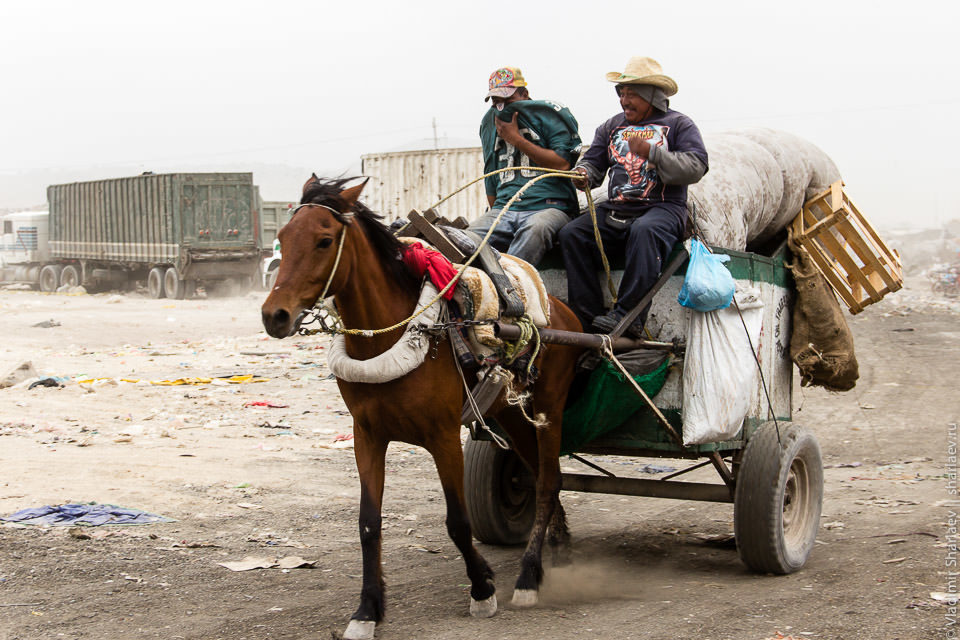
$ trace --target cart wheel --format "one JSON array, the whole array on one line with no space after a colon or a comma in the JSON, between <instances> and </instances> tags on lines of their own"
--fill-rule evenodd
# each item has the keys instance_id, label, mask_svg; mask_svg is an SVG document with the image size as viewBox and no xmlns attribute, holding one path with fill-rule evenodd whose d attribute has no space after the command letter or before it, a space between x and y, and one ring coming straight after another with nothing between
<instances>
[{"instance_id":1,"label":"cart wheel","mask_svg":"<svg viewBox=\"0 0 960 640\"><path fill-rule=\"evenodd\" d=\"M527 542L535 517L536 497L532 474L516 453L511 450L505 450L490 442L469 439L464 447L465 465L465 493L466 507L473 534L479 541L490 544L513 545Z\"/></svg>"},{"instance_id":2,"label":"cart wheel","mask_svg":"<svg viewBox=\"0 0 960 640\"><path fill-rule=\"evenodd\" d=\"M41 291L46 292L54 292L59 287L61 267L58 265L45 265L41 270L39 277L39 286Z\"/></svg>"},{"instance_id":3,"label":"cart wheel","mask_svg":"<svg viewBox=\"0 0 960 640\"><path fill-rule=\"evenodd\" d=\"M164 273L163 286L166 297L172 299L184 299L186 292L186 282L180 278L180 275L175 267L168 267Z\"/></svg>"},{"instance_id":4,"label":"cart wheel","mask_svg":"<svg viewBox=\"0 0 960 640\"><path fill-rule=\"evenodd\" d=\"M165 273L163 268L159 267L154 267L149 272L147 282L148 291L151 298L157 299L165 297L164 283Z\"/></svg>"},{"instance_id":5,"label":"cart wheel","mask_svg":"<svg viewBox=\"0 0 960 640\"><path fill-rule=\"evenodd\" d=\"M805 563L814 545L821 512L823 489L823 470L819 445L812 433L796 424L781 424L779 441L775 423L767 422L760 426L748 441L737 477L734 504L734 524L737 547L741 560L751 569L766 573L788 574L800 569Z\"/></svg>"},{"instance_id":6,"label":"cart wheel","mask_svg":"<svg viewBox=\"0 0 960 640\"><path fill-rule=\"evenodd\" d=\"M78 271L76 267L72 265L65 265L60 274L60 286L68 286L72 288L80 285L80 281L81 279Z\"/></svg>"}]
</instances>

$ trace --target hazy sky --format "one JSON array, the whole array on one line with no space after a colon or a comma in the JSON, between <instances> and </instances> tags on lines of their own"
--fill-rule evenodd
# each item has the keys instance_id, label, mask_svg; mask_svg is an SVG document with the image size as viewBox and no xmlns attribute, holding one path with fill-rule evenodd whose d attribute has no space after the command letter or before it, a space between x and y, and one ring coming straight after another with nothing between
<instances>
[{"instance_id":1,"label":"hazy sky","mask_svg":"<svg viewBox=\"0 0 960 640\"><path fill-rule=\"evenodd\" d=\"M2 1L0 20L0 174L47 168L115 167L214 169L220 164L283 164L335 174L358 163L360 154L391 150L431 136L434 117L440 134L475 145L490 71L504 65L521 66L534 98L552 98L570 106L588 143L596 126L619 110L613 87L603 77L634 55L651 55L681 87L670 106L691 116L705 133L758 125L782 128L810 139L834 157L855 203L879 225L931 225L960 215L960 135L954 116L960 108L958 6L948 1L864 2L806 0L802 2L604 2L374 2L366 1L182 2ZM265 193L266 198L296 198L295 193Z\"/></svg>"}]
</instances>

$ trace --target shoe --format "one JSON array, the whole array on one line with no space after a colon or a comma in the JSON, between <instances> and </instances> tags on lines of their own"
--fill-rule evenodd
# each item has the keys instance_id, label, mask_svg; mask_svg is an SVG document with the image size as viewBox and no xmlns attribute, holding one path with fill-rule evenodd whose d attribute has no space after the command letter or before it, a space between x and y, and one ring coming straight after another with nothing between
<instances>
[{"instance_id":1,"label":"shoe","mask_svg":"<svg viewBox=\"0 0 960 640\"><path fill-rule=\"evenodd\" d=\"M624 316L618 312L613 310L602 315L594 317L591 323L591 327L601 333L608 334L619 324ZM638 321L628 327L625 333L631 337L642 339L644 335L643 329L644 327L642 322Z\"/></svg>"}]
</instances>

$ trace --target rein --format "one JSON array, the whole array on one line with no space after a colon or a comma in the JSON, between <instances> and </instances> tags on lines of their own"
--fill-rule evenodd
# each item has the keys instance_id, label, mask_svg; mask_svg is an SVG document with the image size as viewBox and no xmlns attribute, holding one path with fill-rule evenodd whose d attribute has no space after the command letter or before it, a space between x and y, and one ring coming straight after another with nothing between
<instances>
[{"instance_id":1,"label":"rein","mask_svg":"<svg viewBox=\"0 0 960 640\"><path fill-rule=\"evenodd\" d=\"M436 206L472 185L490 176L511 170L528 169L545 173L530 180L519 189L504 206L479 244L477 250L461 265L456 274L436 295L432 300L410 316L390 326L379 329L361 329L325 328L325 324L321 321L322 329L310 330L304 336L319 332L371 337L403 327L418 317L439 300L458 282L460 277L479 255L482 249L488 242L500 221L506 213L521 196L526 189L543 179L558 177L578 180L583 178L581 173L573 171L561 171L540 167L510 167L493 171L483 175L454 191L439 201ZM606 272L608 286L615 302L617 293L610 274L610 270L599 233L595 208L591 192L588 188L585 192L603 265ZM343 216L352 216L352 213L344 214L324 205L311 203L306 203L297 207L293 213L306 206L323 207L336 214ZM301 320L312 314L317 321L322 312L315 307L302 313ZM324 298L337 266L336 262L320 298ZM337 263L345 234L345 226L341 238L341 245L338 251Z\"/></svg>"}]
</instances>

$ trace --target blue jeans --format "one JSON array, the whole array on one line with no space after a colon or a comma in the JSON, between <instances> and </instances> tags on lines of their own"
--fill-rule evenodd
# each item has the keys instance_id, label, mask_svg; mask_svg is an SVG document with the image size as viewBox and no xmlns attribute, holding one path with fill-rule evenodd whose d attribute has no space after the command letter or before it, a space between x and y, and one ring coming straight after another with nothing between
<instances>
[{"instance_id":1,"label":"blue jeans","mask_svg":"<svg viewBox=\"0 0 960 640\"><path fill-rule=\"evenodd\" d=\"M494 230L489 241L490 245L499 250L520 258L535 266L540 262L546 252L555 245L558 231L571 220L567 213L554 207L540 210L524 211L508 210ZM471 224L469 230L485 236L501 209L492 209Z\"/></svg>"}]
</instances>

